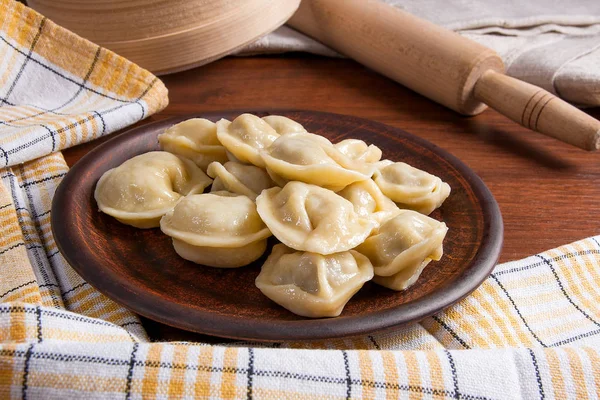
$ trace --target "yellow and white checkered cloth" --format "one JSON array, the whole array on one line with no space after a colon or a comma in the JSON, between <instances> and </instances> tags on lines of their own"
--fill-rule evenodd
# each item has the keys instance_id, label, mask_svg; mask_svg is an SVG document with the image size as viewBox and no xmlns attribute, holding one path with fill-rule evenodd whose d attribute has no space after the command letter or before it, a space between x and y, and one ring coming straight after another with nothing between
<instances>
[{"instance_id":1,"label":"yellow and white checkered cloth","mask_svg":"<svg viewBox=\"0 0 600 400\"><path fill-rule=\"evenodd\" d=\"M49 226L52 195L68 168L58 150L106 134L162 109L167 103L167 92L161 82L147 72L116 55L79 38L12 0L0 0L0 161L4 167L0 174L0 398L28 399L207 398L293 399L328 398L419 398L496 399L596 398L600 397L600 235L515 262L497 266L490 278L472 295L447 311L414 325L385 334L315 343L280 343L261 348L259 344L211 345L196 343L150 343L137 317L96 291L73 271L58 251Z\"/></svg>"}]
</instances>

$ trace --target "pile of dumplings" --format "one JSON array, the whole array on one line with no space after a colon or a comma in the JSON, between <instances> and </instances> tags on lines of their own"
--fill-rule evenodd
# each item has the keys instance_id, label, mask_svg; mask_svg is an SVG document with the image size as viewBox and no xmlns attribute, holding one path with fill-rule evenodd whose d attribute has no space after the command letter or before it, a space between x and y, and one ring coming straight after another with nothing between
<instances>
[{"instance_id":1,"label":"pile of dumplings","mask_svg":"<svg viewBox=\"0 0 600 400\"><path fill-rule=\"evenodd\" d=\"M242 267L260 258L267 250L267 239L273 234L280 243L273 247L255 282L264 295L295 314L313 318L338 316L351 297L369 280L392 290L404 290L414 283L428 264L442 257L447 225L427 216L450 195L450 186L437 177L402 162L382 160L382 150L361 140L349 139L334 144L324 137L307 132L302 125L283 116L260 117L244 113L232 121L222 119L216 123L203 119L191 119L172 126L158 137L161 150L139 155L108 171L98 181L94 195L99 209L123 223L139 228L160 228L163 233L171 237L175 251L183 258L205 266L224 268Z\"/></svg>"}]
</instances>

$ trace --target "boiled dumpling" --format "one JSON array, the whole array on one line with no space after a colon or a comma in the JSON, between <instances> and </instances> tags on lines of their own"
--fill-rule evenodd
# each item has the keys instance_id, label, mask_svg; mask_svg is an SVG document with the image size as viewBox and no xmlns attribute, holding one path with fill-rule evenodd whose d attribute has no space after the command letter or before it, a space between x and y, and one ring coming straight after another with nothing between
<instances>
[{"instance_id":1,"label":"boiled dumpling","mask_svg":"<svg viewBox=\"0 0 600 400\"><path fill-rule=\"evenodd\" d=\"M345 139L335 144L336 148L351 159L368 163L374 163L380 161L383 152L375 145L367 145L364 141L356 139Z\"/></svg>"},{"instance_id":2,"label":"boiled dumpling","mask_svg":"<svg viewBox=\"0 0 600 400\"><path fill-rule=\"evenodd\" d=\"M352 203L357 214L364 218L372 218L380 224L397 215L402 212L395 203L384 195L376 184L370 179L351 184L337 194L348 200Z\"/></svg>"},{"instance_id":3,"label":"boiled dumpling","mask_svg":"<svg viewBox=\"0 0 600 400\"><path fill-rule=\"evenodd\" d=\"M331 191L314 185L295 181L287 183L284 188L275 187L263 191L256 201L258 213L274 235L282 242L293 249L324 254L329 254L345 251L353 248L364 241L369 235L377 223L371 219L362 217L356 213L352 203Z\"/></svg>"},{"instance_id":4,"label":"boiled dumpling","mask_svg":"<svg viewBox=\"0 0 600 400\"><path fill-rule=\"evenodd\" d=\"M439 260L443 254L443 240L448 229L445 224L426 216L406 209L404 212L389 220L381 226L377 233L365 240L356 250L368 257L373 265L375 274L375 282L395 290L403 290L416 280L424 267L432 260Z\"/></svg>"},{"instance_id":5,"label":"boiled dumpling","mask_svg":"<svg viewBox=\"0 0 600 400\"><path fill-rule=\"evenodd\" d=\"M271 115L261 118L266 122L280 135L294 133L302 133L307 132L305 128L300 124L286 117L277 115Z\"/></svg>"},{"instance_id":6,"label":"boiled dumpling","mask_svg":"<svg viewBox=\"0 0 600 400\"><path fill-rule=\"evenodd\" d=\"M369 280L373 277L373 267L366 257L355 251L351 250L329 255L324 255L308 252L302 252L291 249L282 244L274 246L272 253L263 266L255 282L262 293L278 304L298 315L314 318L325 317L334 317L339 315L350 298Z\"/></svg>"},{"instance_id":7,"label":"boiled dumpling","mask_svg":"<svg viewBox=\"0 0 600 400\"><path fill-rule=\"evenodd\" d=\"M377 163L378 170L375 173L373 178L376 183L384 194L403 208L408 208L424 214L429 214L443 203L450 193L450 186L438 177L404 163L386 160Z\"/></svg>"},{"instance_id":8,"label":"boiled dumpling","mask_svg":"<svg viewBox=\"0 0 600 400\"><path fill-rule=\"evenodd\" d=\"M265 170L252 165L246 165L234 162L228 162L223 165L217 162L210 164L207 171L208 175L214 179L210 192L225 190L247 196L253 200L265 189L275 186L275 184Z\"/></svg>"},{"instance_id":9,"label":"boiled dumpling","mask_svg":"<svg viewBox=\"0 0 600 400\"><path fill-rule=\"evenodd\" d=\"M365 163L353 161L339 151L325 138L318 135L297 133L282 135L267 149L260 151L267 169L275 182L281 185L288 181L299 181L316 185L336 191L341 189L354 182L365 180L370 178L374 172L374 167Z\"/></svg>"},{"instance_id":10,"label":"boiled dumpling","mask_svg":"<svg viewBox=\"0 0 600 400\"><path fill-rule=\"evenodd\" d=\"M251 114L242 114L230 122L224 119L217 122L217 135L219 140L226 149L232 154L235 159L243 163L249 163L264 168L264 162L259 154L259 151L268 147L280 136L267 122L256 116Z\"/></svg>"},{"instance_id":11,"label":"boiled dumpling","mask_svg":"<svg viewBox=\"0 0 600 400\"><path fill-rule=\"evenodd\" d=\"M424 259L428 258L439 261L443 253L442 243L447 231L446 224L422 214L409 210L405 211L384 223L375 234L364 241L356 250L367 256L371 261L374 267L375 275L382 276L390 276L400 271L410 265L421 263Z\"/></svg>"},{"instance_id":12,"label":"boiled dumpling","mask_svg":"<svg viewBox=\"0 0 600 400\"><path fill-rule=\"evenodd\" d=\"M254 202L245 196L237 196L219 195L209 194L190 195L181 200L176 206L161 219L160 224L161 230L173 239L173 244L176 252L183 258L199 264L216 267L229 268L244 266L259 258L266 251L267 239L271 234L258 215Z\"/></svg>"},{"instance_id":13,"label":"boiled dumpling","mask_svg":"<svg viewBox=\"0 0 600 400\"><path fill-rule=\"evenodd\" d=\"M195 193L202 193L205 188L211 184L211 179L198 167L192 161L167 152L155 151L133 157L119 166L104 173L97 183L94 195L100 211L112 216L121 222L139 228L149 228L158 227L160 218L175 206L182 196Z\"/></svg>"},{"instance_id":14,"label":"boiled dumpling","mask_svg":"<svg viewBox=\"0 0 600 400\"><path fill-rule=\"evenodd\" d=\"M195 162L199 167L205 171L208 165L213 161L223 162L227 161L226 151L217 138L216 124L206 119L198 118L193 118L174 125L158 136L159 143L162 150L188 158Z\"/></svg>"}]
</instances>

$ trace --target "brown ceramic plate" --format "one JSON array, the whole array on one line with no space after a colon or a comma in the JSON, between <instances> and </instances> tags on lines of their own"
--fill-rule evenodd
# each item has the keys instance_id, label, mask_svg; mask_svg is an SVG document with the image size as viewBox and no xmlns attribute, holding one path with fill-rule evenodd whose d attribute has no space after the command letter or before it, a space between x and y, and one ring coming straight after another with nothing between
<instances>
[{"instance_id":1,"label":"brown ceramic plate","mask_svg":"<svg viewBox=\"0 0 600 400\"><path fill-rule=\"evenodd\" d=\"M170 239L158 229L140 230L120 223L111 217L99 212L93 196L95 184L104 172L139 154L158 149L157 135L173 124L192 117L203 117L215 121L221 118L233 119L240 112L223 112L179 117L142 126L120 135L93 150L76 164L63 180L55 194L52 210L52 227L55 239L63 255L81 276L101 292L119 303L148 318L180 328L214 336L261 341L304 340L352 336L395 327L431 316L467 296L488 276L498 259L502 244L503 226L501 215L495 199L477 175L455 157L430 143L396 128L360 118L312 111L276 111L301 123L310 131L323 135L335 142L347 138L357 138L379 146L383 151L384 158L403 161L441 177L453 188L450 197L432 216L445 222L450 228L444 243L444 257L438 262L431 263L414 286L403 292L395 292L369 282L349 301L340 317L323 319L308 319L294 315L266 298L253 284L266 255L250 266L237 269L221 269L199 266L180 258L173 250ZM270 113L254 111L259 117Z\"/></svg>"}]
</instances>

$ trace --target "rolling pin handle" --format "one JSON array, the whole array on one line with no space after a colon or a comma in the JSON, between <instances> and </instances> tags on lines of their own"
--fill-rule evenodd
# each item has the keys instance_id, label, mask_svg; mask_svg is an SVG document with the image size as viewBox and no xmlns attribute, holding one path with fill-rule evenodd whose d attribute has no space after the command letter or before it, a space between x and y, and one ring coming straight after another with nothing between
<instances>
[{"instance_id":1,"label":"rolling pin handle","mask_svg":"<svg viewBox=\"0 0 600 400\"><path fill-rule=\"evenodd\" d=\"M488 70L481 75L474 88L474 94L475 98L516 122L527 128L555 138L585 150L600 150L600 122L582 111L555 96L544 89L494 71Z\"/></svg>"}]
</instances>

